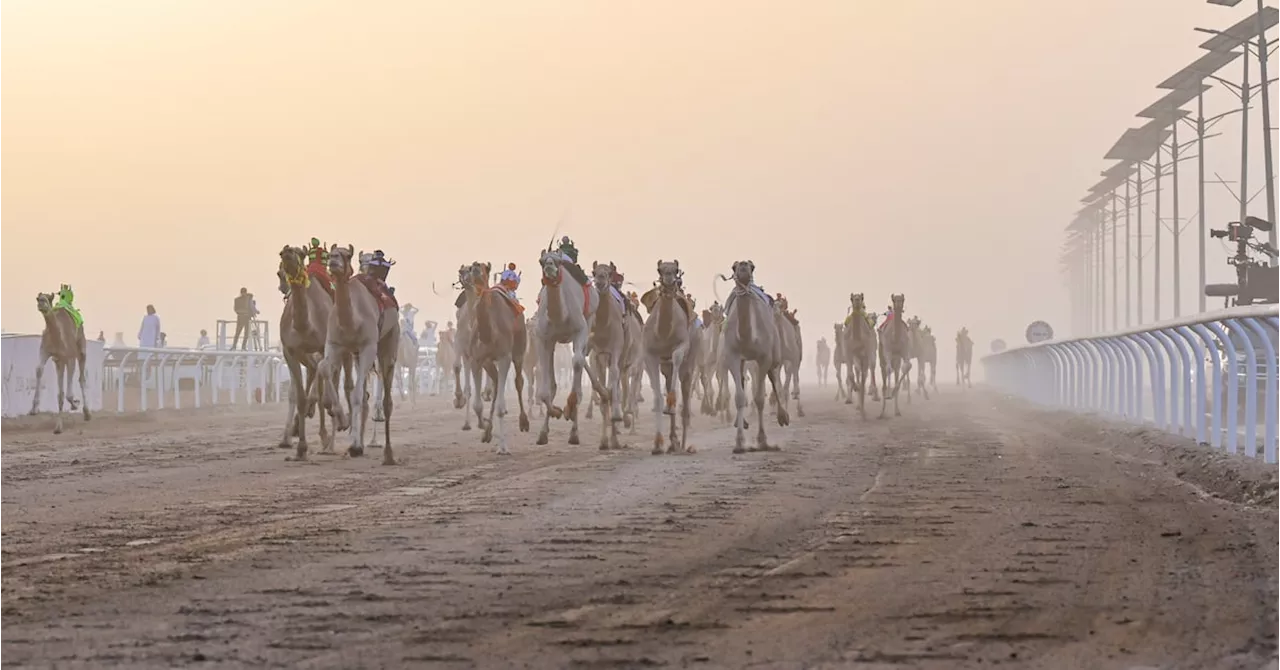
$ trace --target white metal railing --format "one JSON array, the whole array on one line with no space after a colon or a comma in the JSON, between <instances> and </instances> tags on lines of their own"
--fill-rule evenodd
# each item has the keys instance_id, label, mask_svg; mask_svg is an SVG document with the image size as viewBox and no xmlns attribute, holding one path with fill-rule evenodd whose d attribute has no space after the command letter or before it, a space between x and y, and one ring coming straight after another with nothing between
<instances>
[{"instance_id":1,"label":"white metal railing","mask_svg":"<svg viewBox=\"0 0 1280 670\"><path fill-rule=\"evenodd\" d=\"M277 351L244 351L197 349L106 347L104 351L102 378L104 397L114 396L115 411L124 413L129 406L138 411L183 407L183 392L189 390L191 406L198 408L206 405L279 402L288 397L288 373L282 354ZM126 402L131 396L137 396L137 404Z\"/></svg>"},{"instance_id":2,"label":"white metal railing","mask_svg":"<svg viewBox=\"0 0 1280 670\"><path fill-rule=\"evenodd\" d=\"M1129 421L1148 424L1219 448L1257 458L1259 423L1263 431L1262 455L1269 464L1277 462L1277 348L1280 308L1276 305L1256 305L1200 314L1112 333L1018 347L981 358L989 383L1042 405L1100 412ZM1264 404L1259 418L1260 395Z\"/></svg>"}]
</instances>

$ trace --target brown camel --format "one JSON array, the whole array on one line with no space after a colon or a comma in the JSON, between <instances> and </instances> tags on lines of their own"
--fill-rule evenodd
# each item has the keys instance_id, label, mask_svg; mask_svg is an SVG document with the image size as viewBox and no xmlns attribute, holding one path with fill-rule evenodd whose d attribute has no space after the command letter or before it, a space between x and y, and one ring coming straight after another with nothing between
<instances>
[{"instance_id":1,"label":"brown camel","mask_svg":"<svg viewBox=\"0 0 1280 670\"><path fill-rule=\"evenodd\" d=\"M484 388L481 375L486 373L492 389L488 417L483 416L483 400L480 393L474 396L473 407L477 414L477 422L482 431L482 442L489 443L496 435L498 455L510 455L502 418L507 414L505 393L508 376L515 367L515 386L519 408L519 431L529 432L530 424L524 403L524 369L523 358L527 349L527 333L521 307L504 289L486 286L490 265L477 262L472 265L472 286L479 287L477 292L469 294L468 301L476 303L472 309L473 319L470 341L464 343L471 368L473 388Z\"/></svg>"},{"instance_id":2,"label":"brown camel","mask_svg":"<svg viewBox=\"0 0 1280 670\"><path fill-rule=\"evenodd\" d=\"M843 329L843 345L848 367L848 395L845 404L852 404L855 390L858 396L858 410L862 418L866 419L865 400L869 373L871 377L871 383L874 392L874 367L876 358L877 340L876 333L867 314L864 293L851 294L851 313L847 319Z\"/></svg>"},{"instance_id":3,"label":"brown camel","mask_svg":"<svg viewBox=\"0 0 1280 670\"><path fill-rule=\"evenodd\" d=\"M956 338L956 377L958 386L972 388L972 383L970 377L973 352L973 342L969 335L967 326L958 332Z\"/></svg>"},{"instance_id":4,"label":"brown camel","mask_svg":"<svg viewBox=\"0 0 1280 670\"><path fill-rule=\"evenodd\" d=\"M917 382L918 388L928 400L927 386L937 392L936 375L936 362L937 356L936 339L928 325L919 327L913 337L913 353L919 369L917 373Z\"/></svg>"},{"instance_id":5,"label":"brown camel","mask_svg":"<svg viewBox=\"0 0 1280 670\"><path fill-rule=\"evenodd\" d=\"M786 298L779 295L774 304L774 313L781 344L782 360L783 391L781 396L784 408L788 406L788 399L796 399L796 412L799 417L805 417L803 407L800 401L799 374L803 356L802 333L794 310L789 310L789 304Z\"/></svg>"},{"instance_id":6,"label":"brown camel","mask_svg":"<svg viewBox=\"0 0 1280 670\"><path fill-rule=\"evenodd\" d=\"M451 323L449 328L439 333L438 338L435 362L436 366L436 390L431 394L445 393L449 385L446 381L448 374L453 370L456 357L455 330Z\"/></svg>"},{"instance_id":7,"label":"brown camel","mask_svg":"<svg viewBox=\"0 0 1280 670\"><path fill-rule=\"evenodd\" d=\"M879 418L885 418L888 399L892 396L895 416L901 416L899 405L899 394L904 376L909 375L911 367L909 334L904 314L905 294L891 294L892 314L887 323L883 325L878 344L880 368L882 376L882 408ZM890 397L889 380L890 371L894 376L894 385Z\"/></svg>"},{"instance_id":8,"label":"brown camel","mask_svg":"<svg viewBox=\"0 0 1280 670\"><path fill-rule=\"evenodd\" d=\"M291 437L297 435L299 453L305 454L307 450L306 419L314 413L313 392L323 387L323 380L317 378L316 368L324 349L333 300L325 284L327 278L313 277L306 267L307 254L304 248L285 245L280 252L279 270L287 291L286 300L281 316L279 332L283 355L289 370L292 389L284 430L279 446L286 449L292 448ZM332 453L334 436L325 430L325 412L321 412L319 433L322 447L321 453Z\"/></svg>"},{"instance_id":9,"label":"brown camel","mask_svg":"<svg viewBox=\"0 0 1280 670\"><path fill-rule=\"evenodd\" d=\"M749 260L735 262L732 267L734 287L726 302L725 325L723 332L723 361L734 381L736 414L734 423L736 430L734 453L744 453L746 419L744 412L747 403L743 377L749 363L755 363L757 370L752 376L754 402L757 412L758 429L756 450L779 450L768 443L764 428L765 388L766 381L771 385L774 395L778 394L779 376L783 355L777 325L767 295L754 284L754 263ZM780 426L789 425L789 416L785 407L779 405L777 419Z\"/></svg>"},{"instance_id":10,"label":"brown camel","mask_svg":"<svg viewBox=\"0 0 1280 670\"><path fill-rule=\"evenodd\" d=\"M612 281L617 272L616 264L592 262L592 281L600 303L591 324L588 346L591 353L589 362L606 393L599 395L603 423L599 449L604 450L621 448L618 436L618 426L623 421L625 404L624 364L629 344L628 339L626 298L612 287ZM591 411L590 404L587 411L590 419ZM592 394L593 401L597 394Z\"/></svg>"},{"instance_id":11,"label":"brown camel","mask_svg":"<svg viewBox=\"0 0 1280 670\"><path fill-rule=\"evenodd\" d=\"M830 346L825 337L821 337L816 344L816 375L820 386L826 386L829 382L829 375L832 352Z\"/></svg>"},{"instance_id":12,"label":"brown camel","mask_svg":"<svg viewBox=\"0 0 1280 670\"><path fill-rule=\"evenodd\" d=\"M844 376L841 371L847 363L847 359L844 347L845 336L844 331L845 326L841 323L836 323L833 327L833 339L835 343L835 348L833 354L833 364L837 385L837 391L835 397L837 401L843 398L849 398L845 388Z\"/></svg>"},{"instance_id":13,"label":"brown camel","mask_svg":"<svg viewBox=\"0 0 1280 670\"><path fill-rule=\"evenodd\" d=\"M473 284L472 263L459 266L457 287L463 291L463 297L457 307L456 318L457 326L455 356L452 366L454 378L454 406L458 409L464 409L464 423L461 430L470 430L470 411L466 409L473 392L469 365L467 344L471 338L470 328L474 321L473 314L475 303L472 299L478 291Z\"/></svg>"},{"instance_id":14,"label":"brown camel","mask_svg":"<svg viewBox=\"0 0 1280 670\"><path fill-rule=\"evenodd\" d=\"M719 363L724 316L723 307L716 301L709 309L703 310L700 338L700 353L698 365L698 372L703 394L700 410L702 414L715 417L723 404L727 422L727 400L723 391L723 375L717 375L721 368Z\"/></svg>"},{"instance_id":15,"label":"brown camel","mask_svg":"<svg viewBox=\"0 0 1280 670\"><path fill-rule=\"evenodd\" d=\"M58 388L58 415L53 433L58 435L63 431L65 406L68 400L73 412L78 402L68 393L78 365L83 416L86 422L91 418L86 391L86 378L85 365L87 348L83 325L77 325L69 312L65 309L54 307L55 294L40 292L37 296L37 308L44 318L45 324L40 344L38 362L35 373L35 391L30 415L38 414L42 380L46 363L52 358L54 362Z\"/></svg>"},{"instance_id":16,"label":"brown camel","mask_svg":"<svg viewBox=\"0 0 1280 670\"><path fill-rule=\"evenodd\" d=\"M364 432L369 416L369 405L366 389L368 377L375 367L382 386L381 395L384 418L384 465L397 465L390 438L390 428L393 400L390 386L400 343L400 322L398 305L384 284L368 274L354 274L353 268L354 247L341 248L336 244L330 249L329 270L335 284L335 307L330 315L324 356L316 373L325 379L323 394L325 408L334 414L335 430L350 429L351 443L348 452L353 458L364 454ZM336 376L339 364L348 355L352 361L353 384L348 396L352 411L349 417L336 396ZM304 461L307 453L300 443L296 458ZM360 418L356 421L354 407L360 406Z\"/></svg>"},{"instance_id":17,"label":"brown camel","mask_svg":"<svg viewBox=\"0 0 1280 670\"><path fill-rule=\"evenodd\" d=\"M533 332L534 322L534 317L530 316L525 322L527 347L523 360L523 373L527 383L528 394L527 403L531 414L535 414L542 407L536 403L536 386L538 362L541 358L538 339L528 335Z\"/></svg>"},{"instance_id":18,"label":"brown camel","mask_svg":"<svg viewBox=\"0 0 1280 670\"><path fill-rule=\"evenodd\" d=\"M924 369L916 364L924 346L921 329L921 320L917 316L912 316L907 321L908 344L907 356L911 364L908 369L910 372L904 372L903 376L904 382L903 388L906 392L909 405L913 400L913 386L910 371L915 373L917 380L924 376ZM922 385L919 389L927 401L929 398L927 388Z\"/></svg>"},{"instance_id":19,"label":"brown camel","mask_svg":"<svg viewBox=\"0 0 1280 670\"><path fill-rule=\"evenodd\" d=\"M406 373L403 377L405 381L401 384L400 397L403 401L407 393L411 404L416 405L416 400L418 389L419 346L406 332L402 332L397 359L397 368L404 367ZM397 372L393 375L397 379L401 379L401 375Z\"/></svg>"},{"instance_id":20,"label":"brown camel","mask_svg":"<svg viewBox=\"0 0 1280 670\"><path fill-rule=\"evenodd\" d=\"M643 332L643 346L644 364L654 396L653 405L655 424L653 454L663 454L663 416L670 416L670 443L665 453L693 453L694 449L686 442L690 418L690 399L698 354L694 332L693 306L680 287L682 274L678 261L659 261L657 265L658 283L640 298L649 313ZM678 407L681 415L681 432L677 435L675 416ZM667 393L662 393L662 382L665 374Z\"/></svg>"}]
</instances>

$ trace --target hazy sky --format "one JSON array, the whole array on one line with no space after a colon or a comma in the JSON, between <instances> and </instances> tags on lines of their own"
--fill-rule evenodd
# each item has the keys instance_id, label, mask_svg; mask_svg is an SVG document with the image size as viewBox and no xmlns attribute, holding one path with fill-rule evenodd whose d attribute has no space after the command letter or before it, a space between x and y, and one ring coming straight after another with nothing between
<instances>
[{"instance_id":1,"label":"hazy sky","mask_svg":"<svg viewBox=\"0 0 1280 670\"><path fill-rule=\"evenodd\" d=\"M385 251L399 262L390 275L399 295L442 323L452 316L452 294L445 288L459 264L479 259L531 268L562 213L585 262L615 260L630 279L648 285L658 259L679 258L692 293L709 305L713 275L742 257L756 261L758 281L798 306L808 346L844 313L849 291L864 291L878 308L892 292L906 292L908 308L949 338L962 324L971 327L983 352L992 336L1020 341L1027 322L1042 317L1067 330L1066 298L1057 266L1064 227L1105 164L1101 157L1140 109L1159 97L1154 84L1201 54L1194 25L1225 28L1249 12L1187 0L764 1L586 0L299 2L6 0L2 9L3 325L7 331L39 332L35 293L72 282L90 334L122 332L133 345L145 304L155 304L172 344L187 346L218 318L232 319L231 300L241 285L253 291L274 332L281 307L275 276L279 247L312 237ZM1230 181L1239 176L1239 121L1232 117L1207 151L1209 166ZM1195 306L1194 226L1185 239L1184 305ZM1233 217L1235 207L1223 186L1209 186L1211 220ZM1210 281L1231 276L1211 242ZM1228 92L1214 89L1207 98L1211 113L1232 106ZM1188 172L1183 211L1194 213L1194 189ZM520 292L530 303L537 288L530 282Z\"/></svg>"}]
</instances>

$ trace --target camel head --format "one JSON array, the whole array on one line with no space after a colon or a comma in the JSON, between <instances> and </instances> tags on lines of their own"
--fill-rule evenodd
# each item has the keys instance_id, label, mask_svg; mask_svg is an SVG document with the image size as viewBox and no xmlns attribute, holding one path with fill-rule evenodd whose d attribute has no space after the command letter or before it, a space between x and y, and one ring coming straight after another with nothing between
<instances>
[{"instance_id":1,"label":"camel head","mask_svg":"<svg viewBox=\"0 0 1280 670\"><path fill-rule=\"evenodd\" d=\"M787 312L789 305L789 300L780 293L775 296L774 307L782 312Z\"/></svg>"},{"instance_id":2,"label":"camel head","mask_svg":"<svg viewBox=\"0 0 1280 670\"><path fill-rule=\"evenodd\" d=\"M330 249L328 267L330 273L335 279L339 278L344 279L350 278L354 273L352 262L355 255L354 245L349 245L345 248L335 244Z\"/></svg>"},{"instance_id":3,"label":"camel head","mask_svg":"<svg viewBox=\"0 0 1280 670\"><path fill-rule=\"evenodd\" d=\"M862 293L851 293L850 296L851 303L854 313L865 313L866 309L865 295Z\"/></svg>"},{"instance_id":4,"label":"camel head","mask_svg":"<svg viewBox=\"0 0 1280 670\"><path fill-rule=\"evenodd\" d=\"M833 325L833 334L837 341L838 341L843 331L843 324L838 322Z\"/></svg>"},{"instance_id":5,"label":"camel head","mask_svg":"<svg viewBox=\"0 0 1280 670\"><path fill-rule=\"evenodd\" d=\"M901 313L904 311L905 301L905 294L891 294L891 303L893 311L897 313Z\"/></svg>"},{"instance_id":6,"label":"camel head","mask_svg":"<svg viewBox=\"0 0 1280 670\"><path fill-rule=\"evenodd\" d=\"M37 293L37 309L43 314L47 314L51 312L53 307L55 297L53 293Z\"/></svg>"},{"instance_id":7,"label":"camel head","mask_svg":"<svg viewBox=\"0 0 1280 670\"><path fill-rule=\"evenodd\" d=\"M303 247L284 245L279 254L280 259L279 266L284 273L287 280L294 280L298 277L304 275L307 262L307 253Z\"/></svg>"},{"instance_id":8,"label":"camel head","mask_svg":"<svg viewBox=\"0 0 1280 670\"><path fill-rule=\"evenodd\" d=\"M665 290L673 290L681 284L682 272L680 268L678 260L667 261L659 260L657 263L657 271L659 279L659 287Z\"/></svg>"},{"instance_id":9,"label":"camel head","mask_svg":"<svg viewBox=\"0 0 1280 670\"><path fill-rule=\"evenodd\" d=\"M543 283L553 285L558 285L562 278L561 257L557 252L546 250L541 253L539 261L543 271Z\"/></svg>"},{"instance_id":10,"label":"camel head","mask_svg":"<svg viewBox=\"0 0 1280 670\"><path fill-rule=\"evenodd\" d=\"M965 342L969 340L969 332L967 327L962 327L958 333L957 332L956 340L959 344Z\"/></svg>"},{"instance_id":11,"label":"camel head","mask_svg":"<svg viewBox=\"0 0 1280 670\"><path fill-rule=\"evenodd\" d=\"M358 256L359 261L358 272L363 274L368 272L370 264L374 257L374 253L361 251Z\"/></svg>"},{"instance_id":12,"label":"camel head","mask_svg":"<svg viewBox=\"0 0 1280 670\"><path fill-rule=\"evenodd\" d=\"M485 287L489 286L489 278L491 274L491 263L476 261L471 264L468 269L470 280L466 283L470 286Z\"/></svg>"},{"instance_id":13,"label":"camel head","mask_svg":"<svg viewBox=\"0 0 1280 670\"><path fill-rule=\"evenodd\" d=\"M613 276L617 273L615 264L611 262L604 264L593 262L592 267L592 279L598 291L607 291L611 283Z\"/></svg>"},{"instance_id":14,"label":"camel head","mask_svg":"<svg viewBox=\"0 0 1280 670\"><path fill-rule=\"evenodd\" d=\"M917 316L913 316L907 320L907 325L912 331L916 331L920 329L921 323L921 319Z\"/></svg>"},{"instance_id":15,"label":"camel head","mask_svg":"<svg viewBox=\"0 0 1280 670\"><path fill-rule=\"evenodd\" d=\"M732 266L733 278L736 283L743 286L750 285L754 280L754 274L755 266L753 261L750 260L736 261Z\"/></svg>"},{"instance_id":16,"label":"camel head","mask_svg":"<svg viewBox=\"0 0 1280 670\"><path fill-rule=\"evenodd\" d=\"M456 283L456 287L462 289L469 288L471 281L471 265L467 264L461 264L458 270L458 278Z\"/></svg>"}]
</instances>

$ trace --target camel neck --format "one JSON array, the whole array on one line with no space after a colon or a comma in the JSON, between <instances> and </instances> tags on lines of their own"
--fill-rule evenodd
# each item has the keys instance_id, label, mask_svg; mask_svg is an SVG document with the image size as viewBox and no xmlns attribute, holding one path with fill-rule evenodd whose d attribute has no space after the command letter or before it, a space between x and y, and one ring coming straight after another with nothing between
<instances>
[{"instance_id":1,"label":"camel neck","mask_svg":"<svg viewBox=\"0 0 1280 670\"><path fill-rule=\"evenodd\" d=\"M673 304L675 299L673 294L665 291L659 290L658 314L657 331L662 339L668 339L674 331Z\"/></svg>"},{"instance_id":2,"label":"camel neck","mask_svg":"<svg viewBox=\"0 0 1280 670\"><path fill-rule=\"evenodd\" d=\"M559 282L546 285L547 313L552 323L561 323L565 318L565 312L562 291L565 284L564 270L562 268Z\"/></svg>"},{"instance_id":3,"label":"camel neck","mask_svg":"<svg viewBox=\"0 0 1280 670\"><path fill-rule=\"evenodd\" d=\"M308 282L301 284L290 283L290 294L289 298L292 310L292 324L295 332L302 333L307 332L309 321L309 302L307 298Z\"/></svg>"},{"instance_id":4,"label":"camel neck","mask_svg":"<svg viewBox=\"0 0 1280 670\"><path fill-rule=\"evenodd\" d=\"M351 301L350 285L351 277L340 276L335 278L335 306L338 318L338 324L341 329L349 332L354 330L354 319Z\"/></svg>"}]
</instances>

